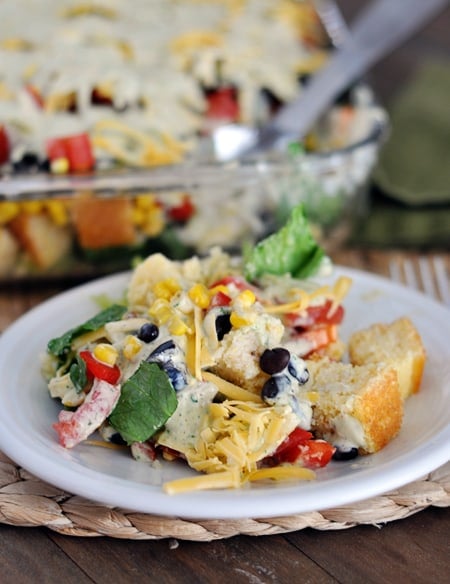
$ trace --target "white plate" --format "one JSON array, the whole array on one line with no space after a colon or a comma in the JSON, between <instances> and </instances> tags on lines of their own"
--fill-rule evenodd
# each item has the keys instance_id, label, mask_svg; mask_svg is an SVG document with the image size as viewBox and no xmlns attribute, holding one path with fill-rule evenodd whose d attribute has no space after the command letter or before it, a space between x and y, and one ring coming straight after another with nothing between
<instances>
[{"instance_id":1,"label":"white plate","mask_svg":"<svg viewBox=\"0 0 450 584\"><path fill-rule=\"evenodd\" d=\"M252 518L288 515L344 505L386 492L419 478L448 461L450 440L450 311L427 297L376 276L348 269L336 268L333 278L342 273L353 278L353 286L345 303L347 312L341 335L345 340L352 331L375 322L388 322L403 315L409 316L420 331L427 349L428 357L421 392L408 400L404 423L400 434L381 453L342 463L334 462L317 472L317 480L310 482L274 483L233 490L197 492L168 496L161 489L162 482L194 473L181 463L162 462L161 469L155 470L144 463L134 461L128 453L86 445L67 450L58 445L52 423L56 420L59 407L49 396L39 371L39 355L44 353L47 341L98 312L93 297L106 292L111 298L121 298L130 274L115 275L80 286L53 298L30 311L13 324L0 340L0 448L17 463L41 479L70 492L101 503L141 512L190 518Z\"/></svg>"}]
</instances>

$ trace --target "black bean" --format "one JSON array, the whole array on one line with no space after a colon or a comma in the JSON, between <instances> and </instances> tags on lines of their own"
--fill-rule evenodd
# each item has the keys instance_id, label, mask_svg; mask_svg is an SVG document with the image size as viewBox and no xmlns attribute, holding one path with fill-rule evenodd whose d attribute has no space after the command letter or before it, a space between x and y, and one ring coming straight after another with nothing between
<instances>
[{"instance_id":1,"label":"black bean","mask_svg":"<svg viewBox=\"0 0 450 584\"><path fill-rule=\"evenodd\" d=\"M24 152L20 159L13 162L13 167L15 171L20 172L27 172L31 171L38 170L39 166L39 158L35 153L31 152Z\"/></svg>"},{"instance_id":2,"label":"black bean","mask_svg":"<svg viewBox=\"0 0 450 584\"><path fill-rule=\"evenodd\" d=\"M353 459L357 457L359 453L358 454L358 450L355 446L350 448L336 448L332 458L337 461L344 461Z\"/></svg>"},{"instance_id":3,"label":"black bean","mask_svg":"<svg viewBox=\"0 0 450 584\"><path fill-rule=\"evenodd\" d=\"M177 391L181 390L186 385L187 381L182 371L172 365L167 365L162 368L166 372L173 387Z\"/></svg>"},{"instance_id":4,"label":"black bean","mask_svg":"<svg viewBox=\"0 0 450 584\"><path fill-rule=\"evenodd\" d=\"M159 333L159 329L156 324L150 323L146 323L142 325L137 334L137 337L141 340L146 343L150 343L158 337Z\"/></svg>"},{"instance_id":5,"label":"black bean","mask_svg":"<svg viewBox=\"0 0 450 584\"><path fill-rule=\"evenodd\" d=\"M127 444L125 440L124 440L119 432L115 432L110 436L109 441L114 444L119 445L125 445Z\"/></svg>"},{"instance_id":6,"label":"black bean","mask_svg":"<svg viewBox=\"0 0 450 584\"><path fill-rule=\"evenodd\" d=\"M50 160L47 158L46 158L39 162L39 170L43 171L44 172L49 172L50 170Z\"/></svg>"},{"instance_id":7,"label":"black bean","mask_svg":"<svg viewBox=\"0 0 450 584\"><path fill-rule=\"evenodd\" d=\"M218 316L215 321L215 327L218 340L221 341L226 334L231 331L232 325L231 327L230 315L229 313L225 313Z\"/></svg>"},{"instance_id":8,"label":"black bean","mask_svg":"<svg viewBox=\"0 0 450 584\"><path fill-rule=\"evenodd\" d=\"M290 360L290 354L288 350L284 348L280 347L278 348L270 349L266 349L262 354L260 358L260 366L261 370L270 375L276 374L282 371L288 364Z\"/></svg>"},{"instance_id":9,"label":"black bean","mask_svg":"<svg viewBox=\"0 0 450 584\"><path fill-rule=\"evenodd\" d=\"M277 375L268 379L265 383L262 389L261 394L262 398L266 401L275 399L290 383L289 378L285 375Z\"/></svg>"},{"instance_id":10,"label":"black bean","mask_svg":"<svg viewBox=\"0 0 450 584\"><path fill-rule=\"evenodd\" d=\"M151 361L165 352L176 348L175 344L172 340L168 340L160 345L147 357L147 361Z\"/></svg>"},{"instance_id":11,"label":"black bean","mask_svg":"<svg viewBox=\"0 0 450 584\"><path fill-rule=\"evenodd\" d=\"M263 386L262 390L261 395L264 400L267 399L275 399L279 392L279 388L275 378L272 377L267 380Z\"/></svg>"}]
</instances>

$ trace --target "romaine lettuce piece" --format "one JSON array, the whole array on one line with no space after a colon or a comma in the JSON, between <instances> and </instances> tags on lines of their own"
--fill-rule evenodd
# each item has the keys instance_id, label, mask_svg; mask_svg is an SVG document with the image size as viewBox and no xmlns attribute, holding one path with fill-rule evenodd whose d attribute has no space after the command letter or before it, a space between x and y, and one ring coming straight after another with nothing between
<instances>
[{"instance_id":1,"label":"romaine lettuce piece","mask_svg":"<svg viewBox=\"0 0 450 584\"><path fill-rule=\"evenodd\" d=\"M317 272L322 259L325 255L324 251L315 240L311 232L309 224L305 214L303 204L300 204L293 209L287 222L283 227L260 242L244 256L244 275L249 281L253 281L264 274L280 275L290 273L293 277L304 278L312 275Z\"/></svg>"}]
</instances>

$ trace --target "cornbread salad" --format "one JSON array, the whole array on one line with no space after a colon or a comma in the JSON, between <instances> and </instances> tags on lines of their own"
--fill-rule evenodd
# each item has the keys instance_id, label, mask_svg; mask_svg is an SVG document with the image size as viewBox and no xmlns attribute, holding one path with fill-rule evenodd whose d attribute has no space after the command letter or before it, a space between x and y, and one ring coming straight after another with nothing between
<instances>
[{"instance_id":1,"label":"cornbread salad","mask_svg":"<svg viewBox=\"0 0 450 584\"><path fill-rule=\"evenodd\" d=\"M200 474L163 484L164 491L171 494L197 489L236 488L252 481L310 479L332 460L343 461L379 451L400 432L405 398L417 390L426 357L421 338L408 318L381 326L377 332L356 333L350 342L357 364L342 361L347 350L338 333L345 314L343 302L352 282L344 275L328 286L318 285L316 276L333 270L331 263L312 237L301 207L295 209L286 225L240 258L232 258L217 247L201 258L196 256L184 261L171 260L161 254L150 255L133 270L124 303L108 303L98 314L49 341L42 368L51 398L60 400L64 407L52 427L61 446L74 449L83 440L94 447L128 448L135 459L151 465L160 465L160 459L184 461ZM360 335L371 337L373 351L367 351L367 340L359 341ZM394 344L397 350L392 355L382 348Z\"/></svg>"}]
</instances>

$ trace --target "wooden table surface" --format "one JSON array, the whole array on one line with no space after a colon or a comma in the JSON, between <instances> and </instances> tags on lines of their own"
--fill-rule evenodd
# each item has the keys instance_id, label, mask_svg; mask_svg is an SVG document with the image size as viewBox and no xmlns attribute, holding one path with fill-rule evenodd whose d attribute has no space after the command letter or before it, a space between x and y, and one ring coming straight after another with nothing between
<instances>
[{"instance_id":1,"label":"wooden table surface","mask_svg":"<svg viewBox=\"0 0 450 584\"><path fill-rule=\"evenodd\" d=\"M314 584L333 582L358 583L447 583L450 571L449 557L450 515L448 508L430 507L407 518L379 526L361 525L338 531L313 529L309 528L281 535L259 536L238 536L205 543L166 539L139 541L106 537L73 537L56 533L45 527L21 527L0 522L0 582L5 583L107 582L210 583L283 583L310 582ZM371 72L371 81L383 100L387 103L424 57L445 53L449 46L450 9ZM0 290L0 332L31 307L61 291L63 287L55 285L32 287L18 286ZM401 252L384 252L373 250L344 250L334 254L333 259L338 263L388 275L389 258L402 256ZM340 0L339 4L350 19L364 3L359 0ZM438 250L445 258L450 271L449 250Z\"/></svg>"}]
</instances>

